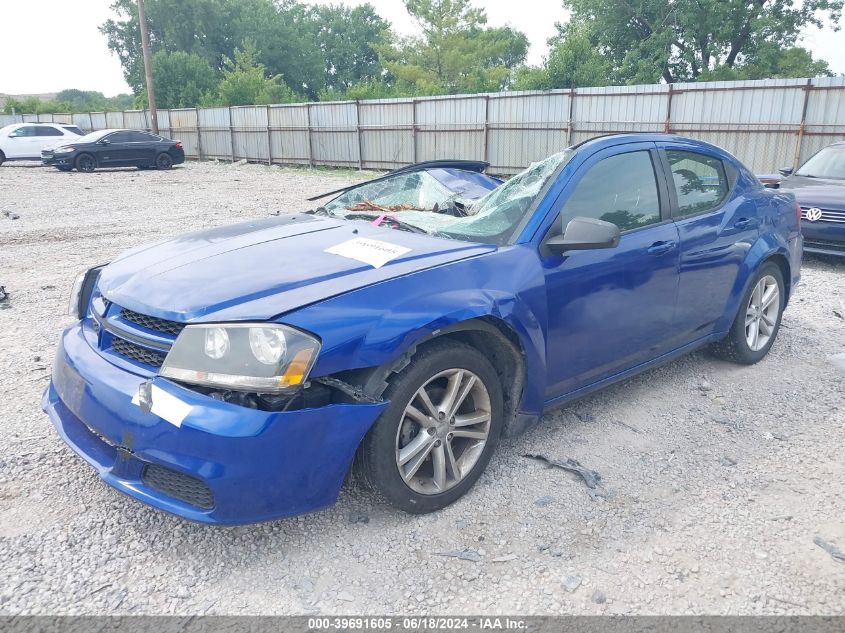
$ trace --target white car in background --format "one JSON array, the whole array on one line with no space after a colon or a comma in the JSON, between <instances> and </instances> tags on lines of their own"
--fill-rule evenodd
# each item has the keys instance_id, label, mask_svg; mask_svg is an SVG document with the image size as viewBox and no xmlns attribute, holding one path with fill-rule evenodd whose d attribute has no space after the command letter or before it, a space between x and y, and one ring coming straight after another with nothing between
<instances>
[{"instance_id":1,"label":"white car in background","mask_svg":"<svg viewBox=\"0 0 845 633\"><path fill-rule=\"evenodd\" d=\"M4 161L21 160L41 160L41 150L62 143L69 142L85 134L77 125L60 123L16 123L0 128L0 166Z\"/></svg>"}]
</instances>

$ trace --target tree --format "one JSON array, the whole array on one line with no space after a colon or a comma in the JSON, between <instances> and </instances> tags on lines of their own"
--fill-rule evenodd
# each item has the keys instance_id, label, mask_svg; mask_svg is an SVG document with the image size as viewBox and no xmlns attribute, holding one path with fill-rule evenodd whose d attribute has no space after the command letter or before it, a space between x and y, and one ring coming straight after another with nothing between
<instances>
[{"instance_id":1,"label":"tree","mask_svg":"<svg viewBox=\"0 0 845 633\"><path fill-rule=\"evenodd\" d=\"M316 5L311 8L309 15L313 36L319 47L324 61L324 82L330 96L332 91L344 91L353 85L380 80L384 72L378 53L378 48L388 44L389 23L377 15L370 3L352 8L341 5Z\"/></svg>"},{"instance_id":2,"label":"tree","mask_svg":"<svg viewBox=\"0 0 845 633\"><path fill-rule=\"evenodd\" d=\"M226 59L233 59L235 48L243 48L248 39L257 44L257 58L273 75L280 74L290 86L315 97L323 85L323 58L315 39L310 32L306 6L291 0L147 0L145 4L152 51L193 53L203 59L212 69L222 71ZM120 58L126 80L137 95L143 90L143 69L137 8L134 0L114 0L111 6L118 18L107 20L99 29L107 36L109 48Z\"/></svg>"},{"instance_id":3,"label":"tree","mask_svg":"<svg viewBox=\"0 0 845 633\"><path fill-rule=\"evenodd\" d=\"M606 55L619 77L626 83L651 83L662 79L667 82L693 80L721 66L731 69L742 66L755 58L762 49L768 46L786 49L794 46L803 27L807 25L822 26L826 15L834 24L839 20L843 4L842 0L806 0L799 5L792 0L679 0L668 3L662 0L643 0L633 3L622 0L564 0L564 7L572 11L572 19L577 22L590 24L599 50Z\"/></svg>"},{"instance_id":4,"label":"tree","mask_svg":"<svg viewBox=\"0 0 845 633\"><path fill-rule=\"evenodd\" d=\"M512 67L524 62L528 45L525 35L510 28L486 28L486 16L483 10L473 7L470 0L404 0L406 8L422 29L422 36L402 39L398 46L382 47L380 51L383 63L392 76L399 91L408 94L433 94L494 91L507 87Z\"/></svg>"},{"instance_id":5,"label":"tree","mask_svg":"<svg viewBox=\"0 0 845 633\"><path fill-rule=\"evenodd\" d=\"M542 67L524 67L518 70L514 82L514 88L518 90L537 90L560 89L577 87L606 86L613 82L613 69L609 59L598 50L595 42L596 38L589 25L576 22L571 22L561 28L561 33L549 41L550 47L549 55Z\"/></svg>"},{"instance_id":6,"label":"tree","mask_svg":"<svg viewBox=\"0 0 845 633\"><path fill-rule=\"evenodd\" d=\"M171 53L161 50L153 54L152 61L155 94L158 108L175 108L194 107L199 104L205 95L216 94L219 75L203 58L196 54L179 51ZM138 100L139 104L146 104L146 98L142 91Z\"/></svg>"},{"instance_id":7,"label":"tree","mask_svg":"<svg viewBox=\"0 0 845 633\"><path fill-rule=\"evenodd\" d=\"M248 42L245 50L235 49L234 60L227 59L223 73L223 78L219 84L217 97L210 99L209 105L242 105L288 103L298 100L293 92L283 81L280 76L267 76L264 65L257 61L257 55L254 46Z\"/></svg>"}]
</instances>

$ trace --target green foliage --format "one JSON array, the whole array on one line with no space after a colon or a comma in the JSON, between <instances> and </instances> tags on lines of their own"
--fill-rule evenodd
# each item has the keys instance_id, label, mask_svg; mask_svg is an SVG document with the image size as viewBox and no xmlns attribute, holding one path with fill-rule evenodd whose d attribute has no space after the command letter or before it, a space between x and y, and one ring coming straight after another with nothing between
<instances>
[{"instance_id":1,"label":"green foliage","mask_svg":"<svg viewBox=\"0 0 845 633\"><path fill-rule=\"evenodd\" d=\"M611 85L614 75L611 62L596 46L596 37L588 25L575 22L571 22L561 28L561 34L550 41L550 53L543 67L524 67L518 70L514 82L514 88L518 90L537 90L562 89L582 86L586 87Z\"/></svg>"},{"instance_id":2,"label":"green foliage","mask_svg":"<svg viewBox=\"0 0 845 633\"><path fill-rule=\"evenodd\" d=\"M381 79L383 71L377 49L386 45L389 40L389 23L378 16L370 3L352 8L342 5L316 5L311 8L309 14L310 29L320 49L324 63L325 84L329 95L334 91L343 91L357 84L367 84Z\"/></svg>"},{"instance_id":3,"label":"green foliage","mask_svg":"<svg viewBox=\"0 0 845 633\"><path fill-rule=\"evenodd\" d=\"M736 69L738 75L759 73L752 66L759 65L759 69L780 69L785 73L809 67L800 54L790 53L791 59L777 60L785 50L794 47L802 28L808 25L821 26L826 15L834 25L838 22L843 5L842 0L806 0L799 4L791 0L680 0L669 3L662 0L641 0L635 4L623 0L564 0L564 7L571 11L573 23L590 24L595 46L608 61L615 76L624 83L653 83L662 79L668 82L693 80L716 73L732 74L727 71L716 71L721 67ZM562 36L566 36L566 27L562 27Z\"/></svg>"},{"instance_id":4,"label":"green foliage","mask_svg":"<svg viewBox=\"0 0 845 633\"><path fill-rule=\"evenodd\" d=\"M54 99L48 100L42 100L34 96L21 99L9 98L4 105L3 112L10 115L13 109L18 114L26 113L30 114L49 113L68 113L131 109L133 105L133 96L122 94L107 99L101 92L93 91L84 91L76 89L67 89L58 93Z\"/></svg>"},{"instance_id":5,"label":"green foliage","mask_svg":"<svg viewBox=\"0 0 845 633\"><path fill-rule=\"evenodd\" d=\"M216 71L201 57L195 53L157 51L152 57L152 64L157 108L175 108L194 107L210 94L216 94L220 74ZM147 107L146 91L142 90L135 102L140 109Z\"/></svg>"},{"instance_id":6,"label":"green foliage","mask_svg":"<svg viewBox=\"0 0 845 633\"><path fill-rule=\"evenodd\" d=\"M508 27L500 28L486 28L486 15L483 10L473 7L470 0L404 0L406 8L422 29L423 36L403 39L395 46L387 46L380 49L382 61L394 79L396 88L402 93L419 95L468 93L500 90L508 86L512 67L522 63L527 53L528 43L525 35Z\"/></svg>"},{"instance_id":7,"label":"green foliage","mask_svg":"<svg viewBox=\"0 0 845 633\"><path fill-rule=\"evenodd\" d=\"M222 80L218 84L216 97L210 97L205 100L205 105L239 105L288 103L300 100L284 82L279 75L267 76L265 66L258 61L255 48L248 42L245 50L235 49L234 60L226 59Z\"/></svg>"}]
</instances>

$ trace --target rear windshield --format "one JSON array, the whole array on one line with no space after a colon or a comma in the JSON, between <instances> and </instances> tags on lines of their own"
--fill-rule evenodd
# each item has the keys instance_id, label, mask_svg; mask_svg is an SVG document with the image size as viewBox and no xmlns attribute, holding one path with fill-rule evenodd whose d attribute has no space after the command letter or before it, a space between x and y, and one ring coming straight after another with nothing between
<instances>
[{"instance_id":1,"label":"rear windshield","mask_svg":"<svg viewBox=\"0 0 845 633\"><path fill-rule=\"evenodd\" d=\"M84 133L79 127L75 126L62 126L63 128L64 129L72 133L73 133L83 137Z\"/></svg>"}]
</instances>

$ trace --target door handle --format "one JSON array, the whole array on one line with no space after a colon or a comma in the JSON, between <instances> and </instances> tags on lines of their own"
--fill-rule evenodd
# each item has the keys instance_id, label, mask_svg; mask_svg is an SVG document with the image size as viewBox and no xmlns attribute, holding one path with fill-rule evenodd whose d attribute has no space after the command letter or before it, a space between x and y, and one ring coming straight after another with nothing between
<instances>
[{"instance_id":1,"label":"door handle","mask_svg":"<svg viewBox=\"0 0 845 633\"><path fill-rule=\"evenodd\" d=\"M674 249L678 244L674 241L658 241L651 245L647 250L648 253L652 255L660 255Z\"/></svg>"},{"instance_id":2,"label":"door handle","mask_svg":"<svg viewBox=\"0 0 845 633\"><path fill-rule=\"evenodd\" d=\"M733 224L734 228L742 230L748 228L753 224L753 220L746 218L740 218Z\"/></svg>"}]
</instances>

